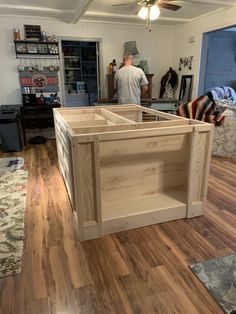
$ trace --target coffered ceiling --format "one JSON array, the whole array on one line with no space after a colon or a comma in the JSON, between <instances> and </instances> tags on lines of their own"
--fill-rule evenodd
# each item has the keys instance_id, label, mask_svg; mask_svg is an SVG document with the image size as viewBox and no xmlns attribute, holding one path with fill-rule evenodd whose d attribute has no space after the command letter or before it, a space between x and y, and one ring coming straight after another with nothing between
<instances>
[{"instance_id":1,"label":"coffered ceiling","mask_svg":"<svg viewBox=\"0 0 236 314\"><path fill-rule=\"evenodd\" d=\"M70 23L76 23L79 19L88 20L92 20L133 23L142 23L144 22L137 17L137 12L141 6L135 4L123 6L112 6L113 4L128 3L133 3L133 0L51 0L0 0L0 15L22 15L44 17L55 18ZM236 6L236 0L178 0L173 3L183 6L180 10L175 12L163 9L161 9L161 13L157 23L169 24L172 23L183 23L207 14L229 7Z\"/></svg>"}]
</instances>

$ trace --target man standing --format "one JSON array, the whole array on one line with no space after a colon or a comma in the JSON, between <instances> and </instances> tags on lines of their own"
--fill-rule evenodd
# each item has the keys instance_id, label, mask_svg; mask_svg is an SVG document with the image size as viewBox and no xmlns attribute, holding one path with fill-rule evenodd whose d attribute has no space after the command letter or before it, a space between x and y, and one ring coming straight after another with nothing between
<instances>
[{"instance_id":1,"label":"man standing","mask_svg":"<svg viewBox=\"0 0 236 314\"><path fill-rule=\"evenodd\" d=\"M124 66L117 71L114 78L114 87L117 92L118 98L118 104L135 104L140 105L140 100L141 92L147 92L148 88L148 81L142 69L133 66L133 61L131 53L126 53L123 57Z\"/></svg>"}]
</instances>

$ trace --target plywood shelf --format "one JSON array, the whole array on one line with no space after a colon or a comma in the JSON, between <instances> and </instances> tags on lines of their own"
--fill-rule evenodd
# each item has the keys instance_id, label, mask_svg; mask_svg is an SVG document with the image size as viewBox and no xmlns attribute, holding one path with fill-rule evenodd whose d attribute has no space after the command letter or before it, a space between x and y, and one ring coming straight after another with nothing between
<instances>
[{"instance_id":1,"label":"plywood shelf","mask_svg":"<svg viewBox=\"0 0 236 314\"><path fill-rule=\"evenodd\" d=\"M175 208L179 207L181 208L186 207L186 191L169 191L171 192L137 196L139 197L133 197L128 199L124 199L102 203L102 216L104 221L136 215L138 214L149 213L157 211L161 211L168 208Z\"/></svg>"}]
</instances>

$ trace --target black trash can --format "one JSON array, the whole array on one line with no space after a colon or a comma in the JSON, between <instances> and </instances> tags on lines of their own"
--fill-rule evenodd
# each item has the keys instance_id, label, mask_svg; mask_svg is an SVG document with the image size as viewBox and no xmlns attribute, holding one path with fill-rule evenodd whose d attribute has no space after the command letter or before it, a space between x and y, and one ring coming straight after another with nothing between
<instances>
[{"instance_id":1,"label":"black trash can","mask_svg":"<svg viewBox=\"0 0 236 314\"><path fill-rule=\"evenodd\" d=\"M4 110L0 108L0 148L3 152L12 151L22 151L23 147L22 136L19 111L14 109L10 110Z\"/></svg>"}]
</instances>

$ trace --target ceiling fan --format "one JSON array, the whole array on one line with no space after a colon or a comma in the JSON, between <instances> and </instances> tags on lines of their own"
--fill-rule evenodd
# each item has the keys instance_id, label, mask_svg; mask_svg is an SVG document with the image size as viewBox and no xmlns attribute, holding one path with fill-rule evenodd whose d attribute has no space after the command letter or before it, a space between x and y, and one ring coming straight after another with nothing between
<instances>
[{"instance_id":1,"label":"ceiling fan","mask_svg":"<svg viewBox=\"0 0 236 314\"><path fill-rule=\"evenodd\" d=\"M177 0L142 0L137 2L137 1L129 3L124 3L111 5L115 7L118 6L128 6L139 5L150 6L156 5L159 7L170 10L175 11L179 10L181 7L181 6L169 3L170 2L175 1Z\"/></svg>"},{"instance_id":2,"label":"ceiling fan","mask_svg":"<svg viewBox=\"0 0 236 314\"><path fill-rule=\"evenodd\" d=\"M140 9L136 14L138 14L140 18L141 18L147 21L147 28L150 32L150 27L151 21L155 20L159 17L160 13L160 9L158 8L168 9L166 10L176 11L178 10L182 7L168 2L177 1L175 0L142 0L138 2L124 3L112 5L112 6L116 7L123 6L135 6L137 5L142 6Z\"/></svg>"}]
</instances>

